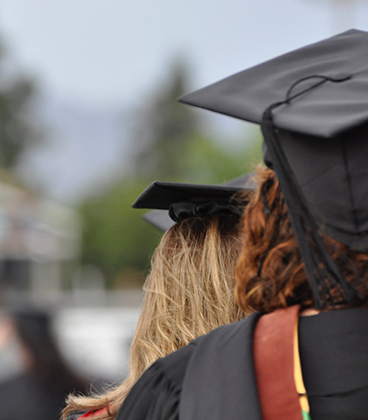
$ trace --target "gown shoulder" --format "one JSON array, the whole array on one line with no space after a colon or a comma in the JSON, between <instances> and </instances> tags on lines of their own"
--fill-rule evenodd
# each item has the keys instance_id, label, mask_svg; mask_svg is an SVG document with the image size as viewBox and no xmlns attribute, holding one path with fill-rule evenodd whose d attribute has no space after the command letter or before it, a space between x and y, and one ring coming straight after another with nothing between
<instances>
[{"instance_id":1,"label":"gown shoulder","mask_svg":"<svg viewBox=\"0 0 368 420\"><path fill-rule=\"evenodd\" d=\"M142 376L133 388L120 409L116 420L179 420L179 413L181 419L191 418L190 410L195 407L186 399L189 387L197 395L206 399L209 395L202 395L204 388L209 388L209 383L213 384L215 382L222 383L221 375L228 369L228 365L222 356L221 342L233 348L234 339L239 337L238 330L250 330L256 319L252 316L239 322L221 327L204 336L199 337L186 346L154 363ZM204 369L205 364L210 369ZM208 362L203 364L204 359Z\"/></svg>"},{"instance_id":2,"label":"gown shoulder","mask_svg":"<svg viewBox=\"0 0 368 420\"><path fill-rule=\"evenodd\" d=\"M169 355L157 361L145 372L129 394L120 410L116 420L177 420L179 417L179 403L186 370L192 354L197 344L197 339L188 345Z\"/></svg>"}]
</instances>

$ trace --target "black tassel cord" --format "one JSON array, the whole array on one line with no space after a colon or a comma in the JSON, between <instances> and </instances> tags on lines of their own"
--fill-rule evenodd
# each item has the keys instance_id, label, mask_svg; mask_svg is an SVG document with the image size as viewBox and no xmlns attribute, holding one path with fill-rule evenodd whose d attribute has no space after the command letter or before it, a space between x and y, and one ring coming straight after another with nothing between
<instances>
[{"instance_id":1,"label":"black tassel cord","mask_svg":"<svg viewBox=\"0 0 368 420\"><path fill-rule=\"evenodd\" d=\"M333 298L330 291L331 286L336 288L342 299L347 302L351 301L358 293L347 281L340 272L335 262L329 254L320 234L318 225L307 204L306 200L293 171L285 155L280 143L276 129L273 122L273 110L281 105L287 104L296 97L314 88L327 81L342 81L328 78L324 76L313 76L299 80L293 84L287 93L285 101L276 103L267 108L263 115L261 127L265 142L271 154L275 171L278 177L291 220L294 232L297 239L309 283L313 294L316 309L324 308L329 301L333 304ZM315 77L322 79L314 85L295 95L290 97L291 90L300 82Z\"/></svg>"}]
</instances>

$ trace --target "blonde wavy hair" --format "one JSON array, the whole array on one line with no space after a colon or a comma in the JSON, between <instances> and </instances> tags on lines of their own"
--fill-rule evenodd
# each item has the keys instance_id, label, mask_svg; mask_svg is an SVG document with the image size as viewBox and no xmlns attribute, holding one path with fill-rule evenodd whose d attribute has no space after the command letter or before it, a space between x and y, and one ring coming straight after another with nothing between
<instances>
[{"instance_id":1,"label":"blonde wavy hair","mask_svg":"<svg viewBox=\"0 0 368 420\"><path fill-rule=\"evenodd\" d=\"M239 219L232 215L217 215L211 217L187 219L175 225L165 233L152 258L151 270L144 285L145 295L142 310L130 350L130 372L126 380L119 386L100 396L69 396L66 407L63 412L63 419L66 420L69 414L76 411L96 411L107 407L103 413L95 413L93 420L113 420L130 390L146 369L159 358L163 357L186 345L195 338L208 333L217 327L243 319L244 314L236 305L233 292L235 284L234 274L236 262L242 245Z\"/></svg>"}]
</instances>

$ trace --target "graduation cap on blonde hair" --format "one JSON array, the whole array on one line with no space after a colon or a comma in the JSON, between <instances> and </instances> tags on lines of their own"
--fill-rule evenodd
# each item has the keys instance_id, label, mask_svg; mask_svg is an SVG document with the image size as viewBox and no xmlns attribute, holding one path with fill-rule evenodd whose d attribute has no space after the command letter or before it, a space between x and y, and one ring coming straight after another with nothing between
<instances>
[{"instance_id":1,"label":"graduation cap on blonde hair","mask_svg":"<svg viewBox=\"0 0 368 420\"><path fill-rule=\"evenodd\" d=\"M264 138L264 161L276 172L288 209L317 308L323 307L329 299L329 290L331 285L335 286L346 302L360 295L345 279L327 251L319 231L354 249L368 251L368 33L352 29L344 33L286 54L234 75L212 85L182 97L181 102L260 124Z\"/></svg>"},{"instance_id":2,"label":"graduation cap on blonde hair","mask_svg":"<svg viewBox=\"0 0 368 420\"><path fill-rule=\"evenodd\" d=\"M155 181L141 194L132 206L134 208L156 209L143 216L145 220L162 231L165 231L172 227L175 223L193 217L199 217L210 216L216 214L230 214L241 217L246 200L240 203L235 197L240 191L247 191L251 192L256 187L251 182L251 174L247 174L224 183L215 185L199 184L192 184Z\"/></svg>"}]
</instances>

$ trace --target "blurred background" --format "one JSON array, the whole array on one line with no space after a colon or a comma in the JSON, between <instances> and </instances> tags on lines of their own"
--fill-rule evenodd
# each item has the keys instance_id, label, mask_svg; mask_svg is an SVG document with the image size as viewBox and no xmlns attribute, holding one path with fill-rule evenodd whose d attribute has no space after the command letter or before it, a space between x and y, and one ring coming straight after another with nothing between
<instances>
[{"instance_id":1,"label":"blurred background","mask_svg":"<svg viewBox=\"0 0 368 420\"><path fill-rule=\"evenodd\" d=\"M139 312L142 284L149 268L149 260L161 234L142 220L143 212L130 207L139 194L154 180L207 183L219 183L252 170L261 159L259 132L252 125L186 107L176 102L179 96L278 55L351 28L368 29L368 2L364 0L230 0L224 1L202 0L169 1L125 0L2 0L0 4L0 303L3 307L28 305L53 311L53 327L60 349L70 365L83 375L111 382L123 378L128 368L127 352ZM9 346L0 347L0 364Z\"/></svg>"}]
</instances>

